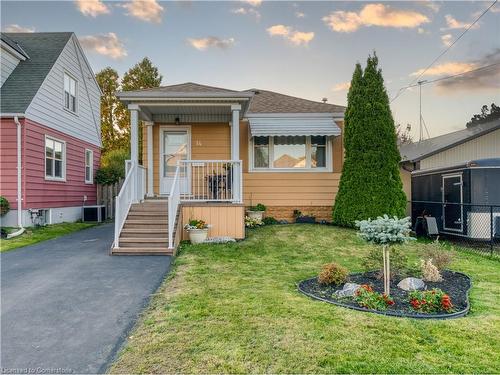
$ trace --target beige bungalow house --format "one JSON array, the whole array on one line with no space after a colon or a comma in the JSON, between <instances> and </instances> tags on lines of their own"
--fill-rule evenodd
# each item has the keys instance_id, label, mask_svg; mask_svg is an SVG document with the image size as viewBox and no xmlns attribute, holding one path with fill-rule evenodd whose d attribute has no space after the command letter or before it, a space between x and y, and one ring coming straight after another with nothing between
<instances>
[{"instance_id":1,"label":"beige bungalow house","mask_svg":"<svg viewBox=\"0 0 500 375\"><path fill-rule=\"evenodd\" d=\"M181 239L186 236L182 228L190 219L202 219L211 224L209 236L229 236L235 238L245 238L244 221L246 207L261 203L267 206L266 216L292 221L294 209L314 216L319 220L330 220L332 207L338 187L343 161L342 129L345 107L302 99L265 90L254 89L239 91L189 83L118 93L119 99L128 107L131 117L131 159L128 163L126 180L116 200L115 240L112 254L171 254ZM139 134L142 128L142 149L139 148Z\"/></svg>"}]
</instances>

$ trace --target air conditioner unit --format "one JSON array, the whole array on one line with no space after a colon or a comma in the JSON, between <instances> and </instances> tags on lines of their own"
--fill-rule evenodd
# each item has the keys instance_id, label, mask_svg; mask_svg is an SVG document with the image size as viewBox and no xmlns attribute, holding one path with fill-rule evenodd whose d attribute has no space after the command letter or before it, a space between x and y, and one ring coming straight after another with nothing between
<instances>
[{"instance_id":1,"label":"air conditioner unit","mask_svg":"<svg viewBox=\"0 0 500 375\"><path fill-rule=\"evenodd\" d=\"M83 206L82 209L82 218L83 222L101 222L105 220L106 218L106 207L102 205L96 205L92 206Z\"/></svg>"}]
</instances>

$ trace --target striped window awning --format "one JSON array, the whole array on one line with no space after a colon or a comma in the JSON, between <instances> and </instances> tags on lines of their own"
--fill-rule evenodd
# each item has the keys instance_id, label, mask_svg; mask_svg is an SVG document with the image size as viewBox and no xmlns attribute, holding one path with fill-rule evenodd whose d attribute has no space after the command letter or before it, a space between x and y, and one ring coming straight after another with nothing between
<instances>
[{"instance_id":1,"label":"striped window awning","mask_svg":"<svg viewBox=\"0 0 500 375\"><path fill-rule=\"evenodd\" d=\"M337 136L341 134L341 130L332 117L302 117L294 118L290 117L286 118L270 117L257 117L253 118L249 118L250 130L252 136L284 136L288 135L293 136Z\"/></svg>"}]
</instances>

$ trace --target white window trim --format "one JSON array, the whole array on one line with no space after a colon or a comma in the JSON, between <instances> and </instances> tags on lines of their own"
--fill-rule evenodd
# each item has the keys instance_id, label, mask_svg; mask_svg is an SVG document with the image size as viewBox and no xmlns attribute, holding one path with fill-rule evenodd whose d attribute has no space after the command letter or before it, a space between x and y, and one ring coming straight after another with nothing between
<instances>
[{"instance_id":1,"label":"white window trim","mask_svg":"<svg viewBox=\"0 0 500 375\"><path fill-rule=\"evenodd\" d=\"M44 162L44 172L45 180L50 181L66 182L66 142L63 140L53 137L54 136L45 135L44 140L43 154ZM46 173L46 165L47 161L46 152L46 143L47 139L61 143L62 143L62 177L57 177L47 176Z\"/></svg>"},{"instance_id":2,"label":"white window trim","mask_svg":"<svg viewBox=\"0 0 500 375\"><path fill-rule=\"evenodd\" d=\"M254 167L254 138L249 132L249 172L278 173L316 173L333 172L333 163L332 159L333 151L332 136L326 136L326 167L314 168L272 168L273 152L273 136L269 136L269 167L265 168L258 168ZM311 144L310 142L311 136L306 136L306 163L310 165L310 158Z\"/></svg>"},{"instance_id":3,"label":"white window trim","mask_svg":"<svg viewBox=\"0 0 500 375\"><path fill-rule=\"evenodd\" d=\"M93 178L94 176L94 170L93 165L94 161L93 154L93 150L89 149L85 149L84 156L84 174L85 184L94 184ZM89 168L90 166L90 179L88 180L86 179L87 159L87 152L91 153L90 154L90 163Z\"/></svg>"},{"instance_id":4,"label":"white window trim","mask_svg":"<svg viewBox=\"0 0 500 375\"><path fill-rule=\"evenodd\" d=\"M78 116L79 108L79 97L78 93L79 89L79 82L74 75L70 73L66 70L63 70L62 89L62 103L63 109L67 112L72 114ZM68 76L75 81L75 111L73 111L65 106L65 95L64 78L66 74Z\"/></svg>"}]
</instances>

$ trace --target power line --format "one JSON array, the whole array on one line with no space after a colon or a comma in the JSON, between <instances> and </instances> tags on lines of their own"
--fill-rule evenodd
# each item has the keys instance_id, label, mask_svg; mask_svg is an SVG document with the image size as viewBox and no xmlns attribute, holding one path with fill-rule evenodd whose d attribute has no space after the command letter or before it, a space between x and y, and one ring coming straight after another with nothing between
<instances>
[{"instance_id":1,"label":"power line","mask_svg":"<svg viewBox=\"0 0 500 375\"><path fill-rule=\"evenodd\" d=\"M454 78L474 72L483 70L496 66L500 65L500 61L499 63L495 63L484 66L464 72L453 75L442 77L432 80L418 81L423 85L431 84L440 81ZM406 89L415 87L419 86L419 83L415 83L404 87L401 89Z\"/></svg>"},{"instance_id":2,"label":"power line","mask_svg":"<svg viewBox=\"0 0 500 375\"><path fill-rule=\"evenodd\" d=\"M474 25L499 1L498 0L494 0L492 4L475 19L450 45L431 62L406 88L404 87L399 89L395 97L391 101L391 103L397 99L408 87L412 85L422 77L429 68L433 65L455 45Z\"/></svg>"}]
</instances>

